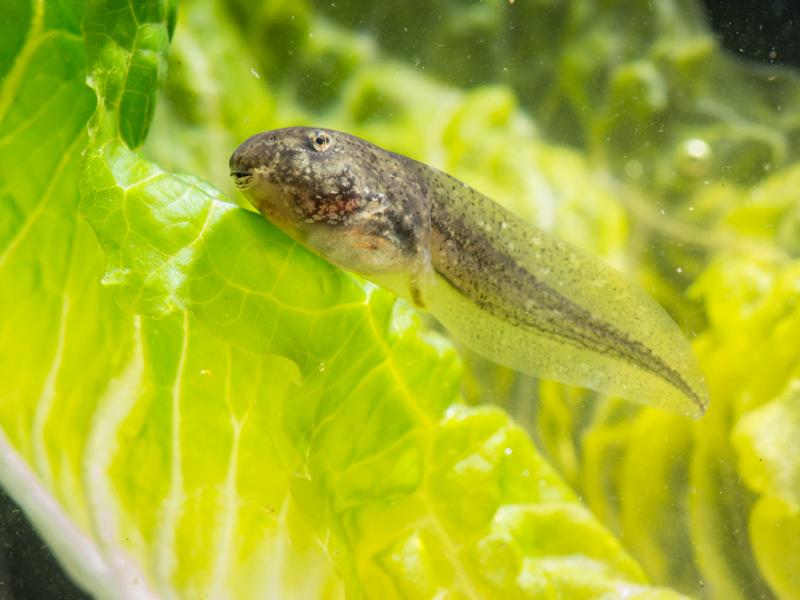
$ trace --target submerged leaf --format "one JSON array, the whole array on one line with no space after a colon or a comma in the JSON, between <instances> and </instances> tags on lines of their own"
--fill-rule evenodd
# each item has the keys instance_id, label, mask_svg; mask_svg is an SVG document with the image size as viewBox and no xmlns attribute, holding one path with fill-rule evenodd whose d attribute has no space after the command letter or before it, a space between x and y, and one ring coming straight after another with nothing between
<instances>
[{"instance_id":1,"label":"submerged leaf","mask_svg":"<svg viewBox=\"0 0 800 600\"><path fill-rule=\"evenodd\" d=\"M0 482L23 508L74 580L97 598L538 597L677 597L645 578L703 597L797 596L795 454L773 444L794 434L792 381L798 378L795 216L796 134L797 79L772 69L762 73L723 59L689 4L669 1L615 3L428 5L307 2L185 1L170 50L170 77L163 79L176 8L168 2L19 2L0 3L0 473ZM574 492L502 407L467 407L459 397L463 369L449 343L389 294L328 266L227 197L226 156L247 133L285 125L322 121L446 169L530 220L637 275L688 332L703 333L696 343L712 388L712 410L700 423L520 377L469 358L466 375L471 395L499 402L523 420Z\"/></svg>"},{"instance_id":2,"label":"submerged leaf","mask_svg":"<svg viewBox=\"0 0 800 600\"><path fill-rule=\"evenodd\" d=\"M192 179L166 173L130 152L123 127L97 119L82 178L83 209L110 256L106 282L129 310L162 319L144 331L144 354L164 355L152 368L152 380L162 382L136 404L152 407L148 413L136 408L121 430L154 432L115 458L112 474L139 452L137 463L153 464L145 486L151 493L150 501L132 493L146 471L116 490L123 496L141 553L150 545L162 559L152 574L158 589L213 589L228 579L223 567L238 568L233 560L210 571L218 575L209 583L202 553L184 554L193 545L183 540L195 514L209 514L198 505L213 480L237 476L189 443L195 430L184 414L204 413L202 430L236 450L239 432L254 414L226 419L224 413L242 414L235 392L220 404L212 389L218 361L210 349L218 343L235 357L281 355L299 367L299 382L282 395L252 401L275 417L266 431L290 480L290 495L327 548L351 594L400 593L419 584L406 565L420 565L432 578L429 585L469 596L525 594L524 562L507 566L495 553L512 544L525 560L581 555L603 575L576 584L567 579L551 586L580 589L583 596L643 581L640 573L611 538L576 503L564 485L537 455L528 439L500 411L459 408L458 372L453 353L422 339L419 324L389 294L362 284L325 264L250 213L223 201L213 189ZM586 523L592 530L566 549L550 548L543 554L522 542L542 525L569 537L570 524ZM566 502L567 512L548 512L495 535L504 506L559 506ZM248 375L258 379L258 370L242 368L229 358L226 389L237 389ZM101 63L89 67L100 95L108 86ZM208 402L188 404L176 391L192 389ZM168 464L156 462L151 447L170 447ZM159 427L155 408L167 407L169 428ZM152 502L164 506L159 519L143 507ZM420 555L408 545L412 539L424 540L425 553ZM496 550L492 540L499 534L507 541ZM402 559L388 557L399 547L405 548ZM99 104L114 113L112 101ZM602 544L603 552L592 551L592 544ZM473 489L486 495L478 502Z\"/></svg>"}]
</instances>

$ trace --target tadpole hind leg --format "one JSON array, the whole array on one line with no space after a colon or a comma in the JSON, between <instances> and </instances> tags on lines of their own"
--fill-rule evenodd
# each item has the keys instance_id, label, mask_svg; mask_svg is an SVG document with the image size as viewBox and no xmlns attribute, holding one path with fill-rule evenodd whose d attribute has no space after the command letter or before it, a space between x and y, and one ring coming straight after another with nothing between
<instances>
[{"instance_id":1,"label":"tadpole hind leg","mask_svg":"<svg viewBox=\"0 0 800 600\"><path fill-rule=\"evenodd\" d=\"M429 255L423 252L424 260L420 261L411 272L409 284L410 296L416 306L421 309L426 309L426 303L423 297L423 289L430 289L430 285L435 285L435 278L433 268L430 262Z\"/></svg>"},{"instance_id":2,"label":"tadpole hind leg","mask_svg":"<svg viewBox=\"0 0 800 600\"><path fill-rule=\"evenodd\" d=\"M422 296L421 287L422 280L420 275L415 273L416 274L412 274L410 282L410 290L412 299L415 305L416 306L421 309L425 309L425 304Z\"/></svg>"}]
</instances>

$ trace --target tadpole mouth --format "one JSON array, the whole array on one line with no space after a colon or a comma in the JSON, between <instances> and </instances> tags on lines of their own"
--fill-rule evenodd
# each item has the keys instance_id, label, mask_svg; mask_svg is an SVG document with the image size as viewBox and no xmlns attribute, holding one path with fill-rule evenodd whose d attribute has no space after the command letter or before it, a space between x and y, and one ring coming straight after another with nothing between
<instances>
[{"instance_id":1,"label":"tadpole mouth","mask_svg":"<svg viewBox=\"0 0 800 600\"><path fill-rule=\"evenodd\" d=\"M232 171L230 174L234 181L234 185L238 188L242 189L247 187L251 183L253 179L253 174L249 171Z\"/></svg>"}]
</instances>

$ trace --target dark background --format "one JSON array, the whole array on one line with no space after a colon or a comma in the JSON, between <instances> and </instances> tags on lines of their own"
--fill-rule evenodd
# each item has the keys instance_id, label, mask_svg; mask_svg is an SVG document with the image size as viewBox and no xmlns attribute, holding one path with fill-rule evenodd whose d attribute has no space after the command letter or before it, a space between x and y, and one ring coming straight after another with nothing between
<instances>
[{"instance_id":1,"label":"dark background","mask_svg":"<svg viewBox=\"0 0 800 600\"><path fill-rule=\"evenodd\" d=\"M705 0L709 21L720 42L730 53L743 59L770 64L788 65L800 68L800 0ZM18 506L0 490L0 600L92 600L72 583L57 564L45 543L37 535Z\"/></svg>"},{"instance_id":2,"label":"dark background","mask_svg":"<svg viewBox=\"0 0 800 600\"><path fill-rule=\"evenodd\" d=\"M75 586L62 571L45 544L36 533L20 508L5 494L0 490L0 600L91 600L91 598Z\"/></svg>"},{"instance_id":3,"label":"dark background","mask_svg":"<svg viewBox=\"0 0 800 600\"><path fill-rule=\"evenodd\" d=\"M800 67L800 0L704 0L711 26L723 46L731 53L747 59L770 64L780 64Z\"/></svg>"}]
</instances>

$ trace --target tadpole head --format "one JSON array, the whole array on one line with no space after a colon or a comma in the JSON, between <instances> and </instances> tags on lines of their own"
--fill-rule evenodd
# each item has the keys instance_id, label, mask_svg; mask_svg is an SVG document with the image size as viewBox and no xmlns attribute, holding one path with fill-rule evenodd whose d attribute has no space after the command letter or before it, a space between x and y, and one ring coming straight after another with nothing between
<instances>
[{"instance_id":1,"label":"tadpole head","mask_svg":"<svg viewBox=\"0 0 800 600\"><path fill-rule=\"evenodd\" d=\"M332 198L345 195L352 195L356 177L348 162L348 145L352 145L352 136L327 129L303 127L293 127L259 133L247 139L234 152L229 160L230 173L235 185L253 199L259 194L253 190L260 182L279 187L283 192L298 197L311 195Z\"/></svg>"}]
</instances>

